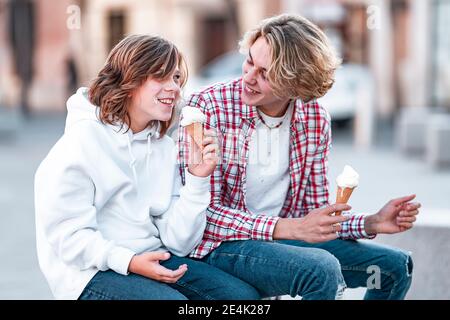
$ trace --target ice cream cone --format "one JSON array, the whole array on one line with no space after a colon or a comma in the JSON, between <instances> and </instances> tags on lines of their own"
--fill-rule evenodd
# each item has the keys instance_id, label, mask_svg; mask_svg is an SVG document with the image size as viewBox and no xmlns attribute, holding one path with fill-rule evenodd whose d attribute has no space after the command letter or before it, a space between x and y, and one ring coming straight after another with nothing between
<instances>
[{"instance_id":1,"label":"ice cream cone","mask_svg":"<svg viewBox=\"0 0 450 320\"><path fill-rule=\"evenodd\" d=\"M355 188L351 188L347 187L343 188L338 186L337 194L336 199L336 203L340 203L345 204L347 203L352 193ZM341 215L341 211L337 211L338 212L335 212L336 217L337 215Z\"/></svg>"},{"instance_id":2,"label":"ice cream cone","mask_svg":"<svg viewBox=\"0 0 450 320\"><path fill-rule=\"evenodd\" d=\"M201 151L203 148L203 124L199 122L195 122L191 124L190 124L187 126L186 127L188 133L200 149Z\"/></svg>"}]
</instances>

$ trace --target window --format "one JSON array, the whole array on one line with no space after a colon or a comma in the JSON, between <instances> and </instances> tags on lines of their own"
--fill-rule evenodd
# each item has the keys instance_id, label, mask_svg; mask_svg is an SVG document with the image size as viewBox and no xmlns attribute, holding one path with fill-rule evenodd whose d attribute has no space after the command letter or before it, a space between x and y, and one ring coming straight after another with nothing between
<instances>
[{"instance_id":1,"label":"window","mask_svg":"<svg viewBox=\"0 0 450 320\"><path fill-rule=\"evenodd\" d=\"M123 39L126 33L125 27L126 25L126 16L124 10L113 10L108 15L108 29L109 33L108 40L108 51L112 49L115 45Z\"/></svg>"}]
</instances>

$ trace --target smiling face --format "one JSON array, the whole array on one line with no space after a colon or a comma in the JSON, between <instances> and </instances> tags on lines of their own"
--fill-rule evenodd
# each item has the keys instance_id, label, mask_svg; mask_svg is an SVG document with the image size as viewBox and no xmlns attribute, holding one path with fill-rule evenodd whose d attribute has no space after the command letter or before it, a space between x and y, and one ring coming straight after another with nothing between
<instances>
[{"instance_id":1,"label":"smiling face","mask_svg":"<svg viewBox=\"0 0 450 320\"><path fill-rule=\"evenodd\" d=\"M111 51L104 66L99 72L89 89L89 101L100 108L99 119L103 124L116 125L126 124L135 133L142 131L148 126L159 127L159 136L164 136L170 126L173 119L173 108L180 96L180 88L186 83L188 72L184 58L175 45L161 37L145 35L130 35L119 42Z\"/></svg>"},{"instance_id":2,"label":"smiling face","mask_svg":"<svg viewBox=\"0 0 450 320\"><path fill-rule=\"evenodd\" d=\"M149 122L155 120L165 122L170 120L171 118L174 107L180 96L181 84L181 75L179 69L175 68L173 72L165 79L157 79L150 77L138 88L134 91L128 111L131 122L131 128L133 132L138 132L143 130L147 126Z\"/></svg>"},{"instance_id":3,"label":"smiling face","mask_svg":"<svg viewBox=\"0 0 450 320\"><path fill-rule=\"evenodd\" d=\"M259 37L251 46L248 51L248 55L243 64L243 83L242 100L245 104L259 107L264 113L277 116L285 110L288 99L281 99L276 97L267 78L267 73L270 67L271 61L271 48L264 37Z\"/></svg>"}]
</instances>

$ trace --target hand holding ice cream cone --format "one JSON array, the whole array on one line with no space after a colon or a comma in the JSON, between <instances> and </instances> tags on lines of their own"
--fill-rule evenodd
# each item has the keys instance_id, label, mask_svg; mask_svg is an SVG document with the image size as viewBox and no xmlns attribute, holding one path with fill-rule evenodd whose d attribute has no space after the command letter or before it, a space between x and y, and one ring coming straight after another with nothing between
<instances>
[{"instance_id":1,"label":"hand holding ice cream cone","mask_svg":"<svg viewBox=\"0 0 450 320\"><path fill-rule=\"evenodd\" d=\"M211 174L214 170L218 162L218 141L212 130L204 130L203 125L206 121L206 116L197 108L187 106L182 109L182 115L181 126L185 127L188 134L191 138L191 145L189 153L188 169L193 174L201 177L205 177Z\"/></svg>"},{"instance_id":2,"label":"hand holding ice cream cone","mask_svg":"<svg viewBox=\"0 0 450 320\"><path fill-rule=\"evenodd\" d=\"M200 109L188 106L182 108L182 118L181 123L180 121L181 126L185 127L188 133L194 141L197 146L203 151L203 141L204 137L203 130L203 123L206 122L206 117Z\"/></svg>"},{"instance_id":3,"label":"hand holding ice cream cone","mask_svg":"<svg viewBox=\"0 0 450 320\"><path fill-rule=\"evenodd\" d=\"M359 180L359 175L350 165L346 165L342 173L338 176L336 180L338 188L336 198L336 203L341 203L346 204L348 201L354 189L358 186ZM342 211L337 211L334 215L340 215Z\"/></svg>"}]
</instances>

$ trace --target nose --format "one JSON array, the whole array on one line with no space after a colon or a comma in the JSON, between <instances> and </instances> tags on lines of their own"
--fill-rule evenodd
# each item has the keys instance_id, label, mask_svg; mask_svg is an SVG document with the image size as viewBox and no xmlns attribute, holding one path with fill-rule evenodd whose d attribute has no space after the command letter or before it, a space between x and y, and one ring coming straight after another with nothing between
<instances>
[{"instance_id":1,"label":"nose","mask_svg":"<svg viewBox=\"0 0 450 320\"><path fill-rule=\"evenodd\" d=\"M173 91L177 92L180 91L180 86L176 81L172 79L173 80L168 80L165 84L164 88L166 92L167 91L171 92Z\"/></svg>"},{"instance_id":2,"label":"nose","mask_svg":"<svg viewBox=\"0 0 450 320\"><path fill-rule=\"evenodd\" d=\"M256 73L257 71L255 67L249 66L248 67L244 69L244 78L243 76L244 81L251 84L255 84L256 82Z\"/></svg>"}]
</instances>

